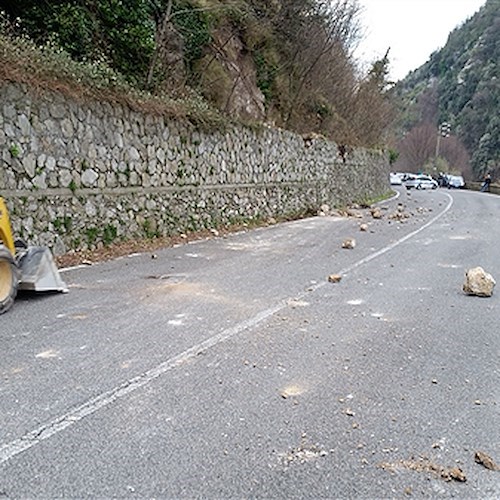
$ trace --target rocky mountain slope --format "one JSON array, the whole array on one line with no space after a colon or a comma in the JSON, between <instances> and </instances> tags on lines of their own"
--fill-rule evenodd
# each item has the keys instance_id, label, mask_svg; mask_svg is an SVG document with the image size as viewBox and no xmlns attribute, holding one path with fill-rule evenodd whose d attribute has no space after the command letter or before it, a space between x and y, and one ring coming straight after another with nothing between
<instances>
[{"instance_id":1,"label":"rocky mountain slope","mask_svg":"<svg viewBox=\"0 0 500 500\"><path fill-rule=\"evenodd\" d=\"M487 0L484 6L471 18L451 33L445 46L431 56L428 62L413 72L395 87L401 104L400 134L405 134L405 139L399 142L401 157L398 164L415 166L420 165L436 166L449 169L458 168L474 178L481 178L487 171L500 178L500 74L499 70L500 52L500 0ZM421 144L420 153L416 154L416 143ZM422 147L424 140L428 140L429 148ZM437 135L442 135L437 145ZM467 169L469 160L471 169Z\"/></svg>"}]
</instances>

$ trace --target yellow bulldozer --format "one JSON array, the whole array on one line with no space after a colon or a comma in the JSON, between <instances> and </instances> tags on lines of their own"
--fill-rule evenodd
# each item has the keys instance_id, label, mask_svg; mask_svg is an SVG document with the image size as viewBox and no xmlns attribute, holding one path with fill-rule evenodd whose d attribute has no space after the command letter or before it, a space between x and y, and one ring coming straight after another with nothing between
<instances>
[{"instance_id":1,"label":"yellow bulldozer","mask_svg":"<svg viewBox=\"0 0 500 500\"><path fill-rule=\"evenodd\" d=\"M0 314L4 313L10 309L17 295L18 290L25 290L37 292L67 292L67 286L61 278L51 252L46 246L27 246L23 241L15 241L13 236L7 208L4 201L0 196Z\"/></svg>"}]
</instances>

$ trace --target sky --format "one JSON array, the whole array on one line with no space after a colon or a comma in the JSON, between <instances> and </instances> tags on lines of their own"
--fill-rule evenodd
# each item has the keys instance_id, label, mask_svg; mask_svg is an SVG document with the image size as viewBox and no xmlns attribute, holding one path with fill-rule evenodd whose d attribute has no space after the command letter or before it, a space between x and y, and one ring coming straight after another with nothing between
<instances>
[{"instance_id":1,"label":"sky","mask_svg":"<svg viewBox=\"0 0 500 500\"><path fill-rule=\"evenodd\" d=\"M394 81L402 79L411 71L417 68L426 62L431 54L445 45L449 34L454 28L460 25L474 14L485 4L487 0L358 0L362 9L360 19L363 26L364 39L356 50L355 55L363 64L384 56L389 46L390 72L390 78Z\"/></svg>"}]
</instances>

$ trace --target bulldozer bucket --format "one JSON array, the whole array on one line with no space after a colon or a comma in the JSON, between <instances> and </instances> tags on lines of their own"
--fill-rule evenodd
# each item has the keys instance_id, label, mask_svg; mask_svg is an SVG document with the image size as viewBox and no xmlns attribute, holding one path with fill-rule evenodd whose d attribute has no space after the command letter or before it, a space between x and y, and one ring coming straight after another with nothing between
<instances>
[{"instance_id":1,"label":"bulldozer bucket","mask_svg":"<svg viewBox=\"0 0 500 500\"><path fill-rule=\"evenodd\" d=\"M17 261L20 272L19 290L25 290L39 292L47 292L52 291L67 292L68 289L65 283L61 278L55 263L51 251L46 247L37 246L39 247L29 247L19 255Z\"/></svg>"}]
</instances>

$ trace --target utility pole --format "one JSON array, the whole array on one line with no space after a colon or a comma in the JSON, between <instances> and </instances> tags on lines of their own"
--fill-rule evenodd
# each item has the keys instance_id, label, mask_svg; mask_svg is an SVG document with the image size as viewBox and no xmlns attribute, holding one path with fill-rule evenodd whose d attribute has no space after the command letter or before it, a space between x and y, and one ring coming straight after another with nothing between
<instances>
[{"instance_id":1,"label":"utility pole","mask_svg":"<svg viewBox=\"0 0 500 500\"><path fill-rule=\"evenodd\" d=\"M443 122L439 125L438 130L436 148L434 161L434 165L435 175L437 175L437 166L439 154L441 137L448 137L450 136L451 126L448 122Z\"/></svg>"}]
</instances>

